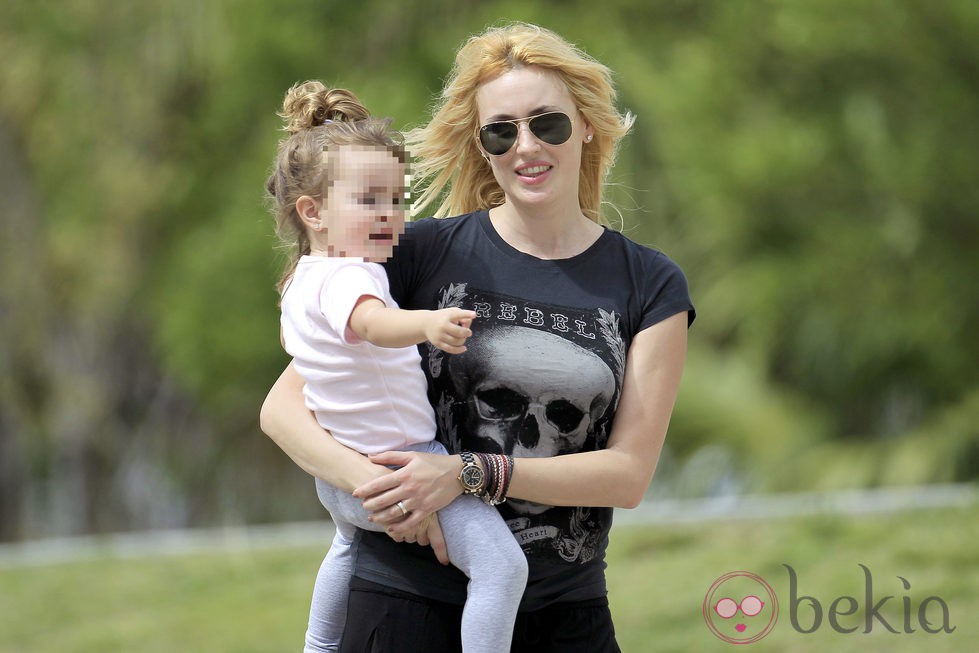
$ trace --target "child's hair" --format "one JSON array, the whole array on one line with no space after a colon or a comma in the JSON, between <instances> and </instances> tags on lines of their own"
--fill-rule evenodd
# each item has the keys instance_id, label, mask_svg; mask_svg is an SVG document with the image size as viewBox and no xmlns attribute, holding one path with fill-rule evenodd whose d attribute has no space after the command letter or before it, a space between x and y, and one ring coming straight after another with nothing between
<instances>
[{"instance_id":1,"label":"child's hair","mask_svg":"<svg viewBox=\"0 0 979 653\"><path fill-rule=\"evenodd\" d=\"M360 145L379 146L390 151L399 162L406 164L408 157L400 134L390 129L390 119L373 119L366 108L354 94L344 89L330 89L320 82L313 80L296 84L287 92L279 116L285 120L284 130L291 135L280 142L272 171L266 185L276 222L276 231L288 253L286 265L277 286L281 294L293 274L299 257L310 253L309 237L296 209L296 201L303 195L324 201L334 174L330 153L344 145Z\"/></svg>"}]
</instances>

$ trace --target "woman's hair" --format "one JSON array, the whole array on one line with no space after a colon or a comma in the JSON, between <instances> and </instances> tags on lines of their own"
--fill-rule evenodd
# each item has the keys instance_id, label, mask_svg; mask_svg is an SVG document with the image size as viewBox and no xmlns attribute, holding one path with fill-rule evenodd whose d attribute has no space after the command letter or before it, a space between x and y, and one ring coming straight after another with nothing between
<instances>
[{"instance_id":1,"label":"woman's hair","mask_svg":"<svg viewBox=\"0 0 979 653\"><path fill-rule=\"evenodd\" d=\"M276 222L276 231L288 253L288 259L277 288L281 293L294 271L299 257L310 252L309 238L296 208L296 201L304 194L320 201L325 199L334 173L330 153L345 145L379 146L389 151L403 165L408 159L400 134L389 129L390 120L373 119L367 109L352 92L339 88L331 89L318 81L307 81L295 85L287 92L279 115L285 122L284 130L290 135L280 142L274 164L266 185Z\"/></svg>"},{"instance_id":2,"label":"woman's hair","mask_svg":"<svg viewBox=\"0 0 979 653\"><path fill-rule=\"evenodd\" d=\"M585 216L599 223L604 181L614 161L619 141L631 128L635 116L620 114L614 105L616 94L608 68L553 32L528 23L513 23L493 28L469 39L459 50L429 124L406 133L406 140L415 158L412 172L424 188L416 204L416 211L437 200L434 216L458 215L503 204L505 197L490 168L483 160L475 138L479 118L476 97L480 85L514 69L531 66L553 72L565 83L577 107L594 130L594 139L583 147L579 183L579 205Z\"/></svg>"}]
</instances>

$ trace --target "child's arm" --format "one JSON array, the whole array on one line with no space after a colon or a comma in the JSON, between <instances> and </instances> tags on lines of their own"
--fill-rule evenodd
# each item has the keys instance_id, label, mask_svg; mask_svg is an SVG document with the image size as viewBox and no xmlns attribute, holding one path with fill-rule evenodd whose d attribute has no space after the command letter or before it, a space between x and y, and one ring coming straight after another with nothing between
<instances>
[{"instance_id":1,"label":"child's arm","mask_svg":"<svg viewBox=\"0 0 979 653\"><path fill-rule=\"evenodd\" d=\"M388 307L378 298L366 295L359 299L350 316L348 326L359 338L378 346L391 348L406 347L427 341L447 353L458 354L465 352L465 340L473 334L469 328L476 312L454 307L432 311L428 310L406 310Z\"/></svg>"}]
</instances>

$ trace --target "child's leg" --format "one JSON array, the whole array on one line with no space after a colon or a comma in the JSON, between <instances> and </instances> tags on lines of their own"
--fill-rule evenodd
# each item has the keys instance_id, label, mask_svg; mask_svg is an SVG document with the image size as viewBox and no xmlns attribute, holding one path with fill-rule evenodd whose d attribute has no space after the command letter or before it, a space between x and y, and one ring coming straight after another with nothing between
<instances>
[{"instance_id":1,"label":"child's leg","mask_svg":"<svg viewBox=\"0 0 979 653\"><path fill-rule=\"evenodd\" d=\"M357 528L337 522L336 534L330 548L319 569L314 585L311 601L308 625L305 637L304 653L338 652L345 620L349 581L353 574L356 553L352 543Z\"/></svg>"},{"instance_id":2,"label":"child's leg","mask_svg":"<svg viewBox=\"0 0 979 653\"><path fill-rule=\"evenodd\" d=\"M469 577L468 597L462 617L462 640L464 653L506 653L510 651L513 626L519 603L525 589L528 571L526 557L496 509L473 496L460 496L438 514L451 562Z\"/></svg>"},{"instance_id":3,"label":"child's leg","mask_svg":"<svg viewBox=\"0 0 979 653\"><path fill-rule=\"evenodd\" d=\"M336 534L331 546L320 567L314 586L307 632L306 631L304 653L338 652L345 620L350 579L353 575L356 553L353 543L358 527L378 531L377 526L368 522L360 501L321 480L316 478L317 493L322 503L330 512L336 527Z\"/></svg>"}]
</instances>

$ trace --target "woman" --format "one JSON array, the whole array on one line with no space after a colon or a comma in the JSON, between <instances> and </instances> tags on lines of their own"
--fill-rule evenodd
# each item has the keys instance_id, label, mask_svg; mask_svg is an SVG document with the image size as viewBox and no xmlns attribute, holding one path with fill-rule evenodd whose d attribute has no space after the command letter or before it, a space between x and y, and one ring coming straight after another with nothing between
<instances>
[{"instance_id":1,"label":"woman","mask_svg":"<svg viewBox=\"0 0 979 653\"><path fill-rule=\"evenodd\" d=\"M390 535L361 532L342 651L393 650L456 651L466 577L436 563L430 550L395 540L430 543L441 560L445 549L437 529L428 527L432 514L464 491L462 470L472 468L472 452L516 457L512 466L489 464L498 458L484 456L486 483L502 491L500 511L527 555L530 573L514 634L512 651L618 652L606 597L604 558L613 507L636 507L648 487L660 453L680 381L686 347L686 331L694 315L682 271L660 252L641 246L598 224L603 182L632 119L616 112L609 70L551 32L531 25L516 24L488 30L462 46L430 124L408 136L420 181L428 183L420 203L441 197L436 216L458 216L415 222L387 267L392 293L403 309L436 309L454 305L477 312L465 354L447 356L427 347L421 353L441 440L456 457L390 452L366 459L326 437L302 405L301 380L290 367L281 375L262 409L262 429L305 470L365 499L364 506Z\"/></svg>"}]
</instances>

